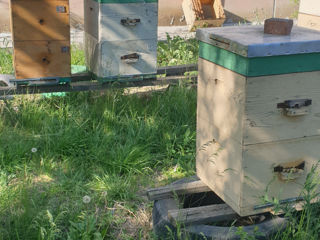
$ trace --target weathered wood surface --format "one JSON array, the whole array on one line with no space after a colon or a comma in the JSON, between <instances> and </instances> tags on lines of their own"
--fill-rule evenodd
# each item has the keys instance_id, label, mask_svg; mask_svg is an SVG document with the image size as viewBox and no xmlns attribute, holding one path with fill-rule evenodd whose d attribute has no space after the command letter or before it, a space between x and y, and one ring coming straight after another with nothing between
<instances>
[{"instance_id":1,"label":"weathered wood surface","mask_svg":"<svg viewBox=\"0 0 320 240\"><path fill-rule=\"evenodd\" d=\"M15 41L14 44L14 53L15 75L16 79L35 78L50 77L54 77L58 76L63 77L69 77L71 74L70 66L71 64L70 45L70 41Z\"/></svg>"},{"instance_id":2,"label":"weathered wood surface","mask_svg":"<svg viewBox=\"0 0 320 240\"><path fill-rule=\"evenodd\" d=\"M216 27L221 26L224 22L226 17L220 0L184 0L182 4L183 11L186 19L186 21L190 31L198 27Z\"/></svg>"},{"instance_id":3,"label":"weathered wood surface","mask_svg":"<svg viewBox=\"0 0 320 240\"><path fill-rule=\"evenodd\" d=\"M235 220L238 216L234 210L226 204L215 204L213 205L205 206L175 210L168 210L168 217L171 223L175 225L180 224L178 225L185 226L195 224L201 224L217 222L222 221Z\"/></svg>"},{"instance_id":4,"label":"weathered wood surface","mask_svg":"<svg viewBox=\"0 0 320 240\"><path fill-rule=\"evenodd\" d=\"M149 200L157 200L164 199L168 198L185 194L199 193L204 192L208 192L212 190L200 180L198 180L193 182L187 183L170 185L168 186L151 189L147 190L147 195Z\"/></svg>"},{"instance_id":5,"label":"weathered wood surface","mask_svg":"<svg viewBox=\"0 0 320 240\"><path fill-rule=\"evenodd\" d=\"M186 72L197 71L198 69L198 65L196 64L188 64L186 65L175 66L171 66L159 67L157 70L157 74L166 74L166 76L181 75L182 75Z\"/></svg>"},{"instance_id":6,"label":"weathered wood surface","mask_svg":"<svg viewBox=\"0 0 320 240\"><path fill-rule=\"evenodd\" d=\"M106 77L110 77L134 75L151 74L156 73L157 69L157 39L156 38L152 39L133 40L113 41L108 41L100 42L99 46L100 52L100 56L101 62L100 62L98 71L96 75L102 78ZM133 53L137 54L138 58L136 60L128 62L120 58Z\"/></svg>"},{"instance_id":7,"label":"weathered wood surface","mask_svg":"<svg viewBox=\"0 0 320 240\"><path fill-rule=\"evenodd\" d=\"M196 162L197 172L197 176L206 184L221 198L233 208L237 209L240 203L241 183L241 175L242 167L241 163L242 157L242 146L243 124L242 120L245 108L244 104L245 100L245 87L246 81L245 77L208 61L203 59L199 59L198 97L197 104L197 158Z\"/></svg>"},{"instance_id":8,"label":"weathered wood surface","mask_svg":"<svg viewBox=\"0 0 320 240\"><path fill-rule=\"evenodd\" d=\"M291 199L299 196L303 188L303 184L312 166L317 164L320 157L320 130L319 126L320 116L319 94L320 82L320 72L309 72L274 75L259 77L245 77L232 71L200 58L199 63L197 128L197 176L242 217L270 211L270 208L254 208L263 204L262 198L267 194L270 199L275 198L280 200ZM277 104L285 101L296 99L312 99L309 115L290 117L284 114L282 109L277 109ZM291 166L288 171L278 172L274 170L278 165L285 166ZM305 162L304 169L296 168L297 163Z\"/></svg>"},{"instance_id":9,"label":"weathered wood surface","mask_svg":"<svg viewBox=\"0 0 320 240\"><path fill-rule=\"evenodd\" d=\"M85 45L86 59L90 71L94 73L100 79L120 76L126 76L148 74L152 74L156 73L157 63L157 35L158 13L158 6L157 2L147 3L142 2L132 3L114 3L96 4L94 0L85 0L84 4L85 14ZM124 61L122 57L130 54L136 54L137 57L131 61L127 59ZM97 20L97 13L99 17ZM130 22L124 23L128 20Z\"/></svg>"},{"instance_id":10,"label":"weathered wood surface","mask_svg":"<svg viewBox=\"0 0 320 240\"><path fill-rule=\"evenodd\" d=\"M99 32L100 34L99 39L102 41L118 41L129 40L152 39L157 39L158 12L158 3L143 3L145 4L137 3L133 4L133 3L126 4L125 2L121 4L103 4L100 11L101 15L99 27ZM132 20L137 19L139 22L128 24L124 24L120 22L125 19Z\"/></svg>"},{"instance_id":11,"label":"weathered wood surface","mask_svg":"<svg viewBox=\"0 0 320 240\"><path fill-rule=\"evenodd\" d=\"M320 97L319 93L320 85L320 71L314 72L297 73L287 74L248 78L246 88L246 116L244 120L244 134L243 141L244 145L251 144L284 140L288 139L319 135L320 109ZM290 117L285 115L283 109L277 109L277 104L285 101L295 99L312 99L312 105L307 108L311 110L307 115Z\"/></svg>"},{"instance_id":12,"label":"weathered wood surface","mask_svg":"<svg viewBox=\"0 0 320 240\"><path fill-rule=\"evenodd\" d=\"M11 0L12 22L13 41L36 40L61 40L68 41L70 38L69 9L69 0L32 0L28 1L24 0ZM58 6L62 11L60 12L56 11Z\"/></svg>"},{"instance_id":13,"label":"weathered wood surface","mask_svg":"<svg viewBox=\"0 0 320 240\"><path fill-rule=\"evenodd\" d=\"M271 200L273 197L280 200L294 198L300 196L305 180L313 165L316 166L320 157L320 136L315 136L313 137L305 137L263 144L256 144L244 146L243 151L243 170L241 202L241 214L246 215L251 215L252 213L253 206L260 205L264 205L261 199L266 193ZM304 168L299 171L290 173L282 172L274 172L274 168L279 165L286 166L295 166L302 161L306 162ZM268 209L261 209L261 211L268 211Z\"/></svg>"}]
</instances>

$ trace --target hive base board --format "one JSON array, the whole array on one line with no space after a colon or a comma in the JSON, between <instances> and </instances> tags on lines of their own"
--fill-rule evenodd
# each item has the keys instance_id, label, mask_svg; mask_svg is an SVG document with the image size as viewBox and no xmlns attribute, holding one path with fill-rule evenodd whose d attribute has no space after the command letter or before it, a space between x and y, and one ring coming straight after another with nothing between
<instances>
[{"instance_id":1,"label":"hive base board","mask_svg":"<svg viewBox=\"0 0 320 240\"><path fill-rule=\"evenodd\" d=\"M165 67L161 67L157 69L157 74L166 74L166 77L159 77L158 75L156 79L146 79L142 81L124 82L117 82L115 85L115 82L99 82L92 79L92 74L87 73L75 74L71 75L71 83L54 85L44 85L38 86L37 84L27 85L15 85L14 87L10 80L15 79L14 75L0 75L0 83L5 86L0 86L0 96L16 95L21 94L36 94L40 93L61 92L68 92L91 91L96 91L114 88L129 88L133 87L160 86L172 84L176 84L187 81L190 84L195 84L197 80L197 76L184 76L184 72L197 71L197 64L190 64L188 65L173 66Z\"/></svg>"}]
</instances>

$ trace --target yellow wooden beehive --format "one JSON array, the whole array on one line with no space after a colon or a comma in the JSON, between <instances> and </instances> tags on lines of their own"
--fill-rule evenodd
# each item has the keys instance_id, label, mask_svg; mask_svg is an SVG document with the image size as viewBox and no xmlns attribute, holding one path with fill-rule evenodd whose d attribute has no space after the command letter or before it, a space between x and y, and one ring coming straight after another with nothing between
<instances>
[{"instance_id":1,"label":"yellow wooden beehive","mask_svg":"<svg viewBox=\"0 0 320 240\"><path fill-rule=\"evenodd\" d=\"M241 216L246 216L269 211L270 203L263 201L264 196L277 199L284 203L298 201L307 175L313 166L317 164L320 158L320 97L319 93L320 85L320 34L316 31L298 27L294 27L290 36L277 36L264 33L263 26L243 26L235 27L198 29L197 37L200 41L198 88L197 133L197 175L205 183Z\"/></svg>"},{"instance_id":2,"label":"yellow wooden beehive","mask_svg":"<svg viewBox=\"0 0 320 240\"><path fill-rule=\"evenodd\" d=\"M71 67L70 52L70 35L69 12L69 0L11 0L11 26L14 49L14 66L16 79L40 78L53 77L69 77L71 74L70 65Z\"/></svg>"}]
</instances>

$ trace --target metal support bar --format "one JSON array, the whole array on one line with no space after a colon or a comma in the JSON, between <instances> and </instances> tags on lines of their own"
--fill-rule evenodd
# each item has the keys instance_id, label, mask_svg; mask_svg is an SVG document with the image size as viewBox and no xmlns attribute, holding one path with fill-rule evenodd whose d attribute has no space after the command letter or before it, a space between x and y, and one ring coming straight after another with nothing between
<instances>
[{"instance_id":1,"label":"metal support bar","mask_svg":"<svg viewBox=\"0 0 320 240\"><path fill-rule=\"evenodd\" d=\"M56 85L40 85L18 86L20 85L12 86L0 86L0 96L14 95L23 94L33 94L55 92L65 92L88 91L103 90L113 88L128 88L133 87L152 86L156 86L170 84L176 84L182 81L188 80L191 84L197 82L197 76L183 76L185 72L193 71L197 70L197 64L191 64L189 65L185 65L165 67L161 67L157 69L157 74L165 74L165 77L156 77L149 79L137 81L125 82L107 82L103 83L90 79L92 79L92 75L89 73L76 74L71 76L71 83L60 84Z\"/></svg>"}]
</instances>

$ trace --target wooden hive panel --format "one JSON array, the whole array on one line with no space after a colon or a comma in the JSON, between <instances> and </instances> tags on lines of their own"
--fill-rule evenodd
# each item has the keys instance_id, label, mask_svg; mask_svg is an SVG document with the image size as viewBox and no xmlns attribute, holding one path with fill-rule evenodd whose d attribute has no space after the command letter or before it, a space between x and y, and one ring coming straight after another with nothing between
<instances>
[{"instance_id":1,"label":"wooden hive panel","mask_svg":"<svg viewBox=\"0 0 320 240\"><path fill-rule=\"evenodd\" d=\"M320 74L319 70L314 72L296 73L256 77L252 77L247 79L246 91L247 95L246 104L246 120L244 125L245 129L244 134L244 144L251 144L276 141L311 136L320 134L320 127L319 123L320 119L320 97L319 92L320 82L319 84ZM303 116L295 117L290 117L285 115L282 110L277 108L277 104L292 99L312 99L312 104L310 108L310 113Z\"/></svg>"},{"instance_id":2,"label":"wooden hive panel","mask_svg":"<svg viewBox=\"0 0 320 240\"><path fill-rule=\"evenodd\" d=\"M14 57L16 79L32 78L55 77L68 77L71 75L70 64L70 45L69 41L19 41L14 43L15 45L15 52Z\"/></svg>"},{"instance_id":3,"label":"wooden hive panel","mask_svg":"<svg viewBox=\"0 0 320 240\"><path fill-rule=\"evenodd\" d=\"M36 40L70 40L69 8L69 2L66 0L31 0L27 1L23 0L11 0L12 22L13 41Z\"/></svg>"},{"instance_id":4,"label":"wooden hive panel","mask_svg":"<svg viewBox=\"0 0 320 240\"><path fill-rule=\"evenodd\" d=\"M196 164L198 177L212 189L234 209L239 209L240 203L240 192L242 168L242 117L244 112L245 84L246 78L231 71L227 71L222 67L200 58L198 66L199 70L198 85L197 128L197 160Z\"/></svg>"}]
</instances>

